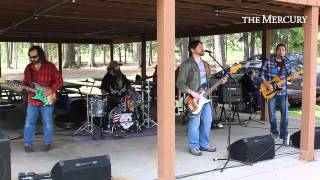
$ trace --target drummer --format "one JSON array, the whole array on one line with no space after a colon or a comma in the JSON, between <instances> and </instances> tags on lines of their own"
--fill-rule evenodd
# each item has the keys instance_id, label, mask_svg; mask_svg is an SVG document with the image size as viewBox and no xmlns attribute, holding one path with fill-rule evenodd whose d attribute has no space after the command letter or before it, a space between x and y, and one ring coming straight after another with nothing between
<instances>
[{"instance_id":1,"label":"drummer","mask_svg":"<svg viewBox=\"0 0 320 180\"><path fill-rule=\"evenodd\" d=\"M116 62L118 61L111 61L107 68L107 72L104 77L102 81L100 89L101 89L102 96L105 97L108 93L108 103L110 110L116 106L121 103L121 98L125 96L126 95L128 90L133 88L130 86L130 82L125 75L121 72L120 67L123 64Z\"/></svg>"}]
</instances>

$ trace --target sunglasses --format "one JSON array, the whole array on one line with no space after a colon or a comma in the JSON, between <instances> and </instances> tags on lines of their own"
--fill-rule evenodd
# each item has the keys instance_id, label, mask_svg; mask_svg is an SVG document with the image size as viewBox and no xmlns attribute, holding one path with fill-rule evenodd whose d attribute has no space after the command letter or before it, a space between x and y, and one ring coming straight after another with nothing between
<instances>
[{"instance_id":1,"label":"sunglasses","mask_svg":"<svg viewBox=\"0 0 320 180\"><path fill-rule=\"evenodd\" d=\"M29 56L30 59L34 59L38 58L38 56Z\"/></svg>"}]
</instances>

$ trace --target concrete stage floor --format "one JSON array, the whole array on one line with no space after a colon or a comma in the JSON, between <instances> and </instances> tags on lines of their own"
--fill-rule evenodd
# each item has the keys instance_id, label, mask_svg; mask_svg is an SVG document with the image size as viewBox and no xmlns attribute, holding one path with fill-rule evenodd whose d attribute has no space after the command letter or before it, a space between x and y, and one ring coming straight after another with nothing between
<instances>
[{"instance_id":1,"label":"concrete stage floor","mask_svg":"<svg viewBox=\"0 0 320 180\"><path fill-rule=\"evenodd\" d=\"M61 160L65 160L77 158L109 154L111 159L112 171L112 176L116 179L122 177L122 179L151 180L157 178L157 143L156 130L154 129L140 135L119 139L106 138L95 140L89 137L72 137L71 134L75 131L55 131L53 149L48 152L41 152L41 147L42 135L37 136L34 145L36 152L28 154L24 152L23 148L22 139L12 140L11 143L12 179L16 179L19 172L32 172L42 173L49 172L55 163ZM182 178L185 175L221 168L226 161L212 161L216 158L227 158L227 142L228 128L218 129L214 129L211 134L212 144L218 148L218 151L214 153L204 153L201 157L196 157L187 152L187 136L186 125L182 125L178 117L176 123L176 170L177 178L181 178L186 180L209 180L213 179L218 180L262 180L264 179L269 180L302 179L313 180L320 179L320 162L317 160L307 163L299 160L299 150L288 146L276 146L277 150L275 159L257 163L251 166L245 166L227 169L223 172L215 171L189 177ZM253 121L246 127L237 125L233 125L231 131L231 143L242 138L269 134L269 123L261 124ZM1 128L12 138L18 137L22 134L23 121L17 120L21 113L11 112L5 121L0 122ZM289 131L291 134L299 129L300 125L300 120L290 116ZM240 116L243 120L248 118L248 114L241 113ZM236 165L240 165L240 163L231 161L227 167ZM316 159L320 159L320 151L316 151ZM258 120L261 115L254 115L254 119ZM282 143L278 139L276 143ZM38 130L41 131L41 125Z\"/></svg>"}]
</instances>

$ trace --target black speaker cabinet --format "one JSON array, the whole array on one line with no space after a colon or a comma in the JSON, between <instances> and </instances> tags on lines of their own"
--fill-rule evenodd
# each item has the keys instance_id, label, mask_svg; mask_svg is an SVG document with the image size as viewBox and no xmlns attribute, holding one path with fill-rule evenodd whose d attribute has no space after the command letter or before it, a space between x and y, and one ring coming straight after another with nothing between
<instances>
[{"instance_id":1,"label":"black speaker cabinet","mask_svg":"<svg viewBox=\"0 0 320 180\"><path fill-rule=\"evenodd\" d=\"M221 103L229 103L229 99L231 98L231 103L241 103L242 101L242 89L240 84L238 83L232 82L221 85L220 85L218 89L218 102Z\"/></svg>"},{"instance_id":2,"label":"black speaker cabinet","mask_svg":"<svg viewBox=\"0 0 320 180\"><path fill-rule=\"evenodd\" d=\"M254 163L260 161L269 159L273 159L275 155L275 144L274 139L270 136L272 135L265 135L263 136L257 136L249 138L244 138L237 141L231 144L229 148L231 157L232 159L248 163Z\"/></svg>"},{"instance_id":3,"label":"black speaker cabinet","mask_svg":"<svg viewBox=\"0 0 320 180\"><path fill-rule=\"evenodd\" d=\"M85 158L69 160L65 161L61 161L55 164L51 171L52 179L53 180L111 180L111 168L110 159L108 155L104 155L106 156L100 156Z\"/></svg>"},{"instance_id":4,"label":"black speaker cabinet","mask_svg":"<svg viewBox=\"0 0 320 180\"><path fill-rule=\"evenodd\" d=\"M10 149L10 140L8 136L1 130L0 131L0 180L11 180L11 166Z\"/></svg>"},{"instance_id":5,"label":"black speaker cabinet","mask_svg":"<svg viewBox=\"0 0 320 180\"><path fill-rule=\"evenodd\" d=\"M300 140L301 132L300 130L291 135L292 146L293 145L295 147L300 148ZM315 130L314 148L316 149L320 149L320 127L316 127Z\"/></svg>"}]
</instances>

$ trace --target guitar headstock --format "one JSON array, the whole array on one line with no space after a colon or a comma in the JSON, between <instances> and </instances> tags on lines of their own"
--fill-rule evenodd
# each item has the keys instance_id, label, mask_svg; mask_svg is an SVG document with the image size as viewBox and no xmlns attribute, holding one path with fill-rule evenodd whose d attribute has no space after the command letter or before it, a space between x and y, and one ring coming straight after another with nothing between
<instances>
[{"instance_id":1,"label":"guitar headstock","mask_svg":"<svg viewBox=\"0 0 320 180\"><path fill-rule=\"evenodd\" d=\"M3 78L0 78L0 84L6 84L7 82L7 80Z\"/></svg>"},{"instance_id":2,"label":"guitar headstock","mask_svg":"<svg viewBox=\"0 0 320 180\"><path fill-rule=\"evenodd\" d=\"M229 69L230 73L233 74L237 73L238 70L244 67L242 66L244 65L236 63L232 65Z\"/></svg>"}]
</instances>

